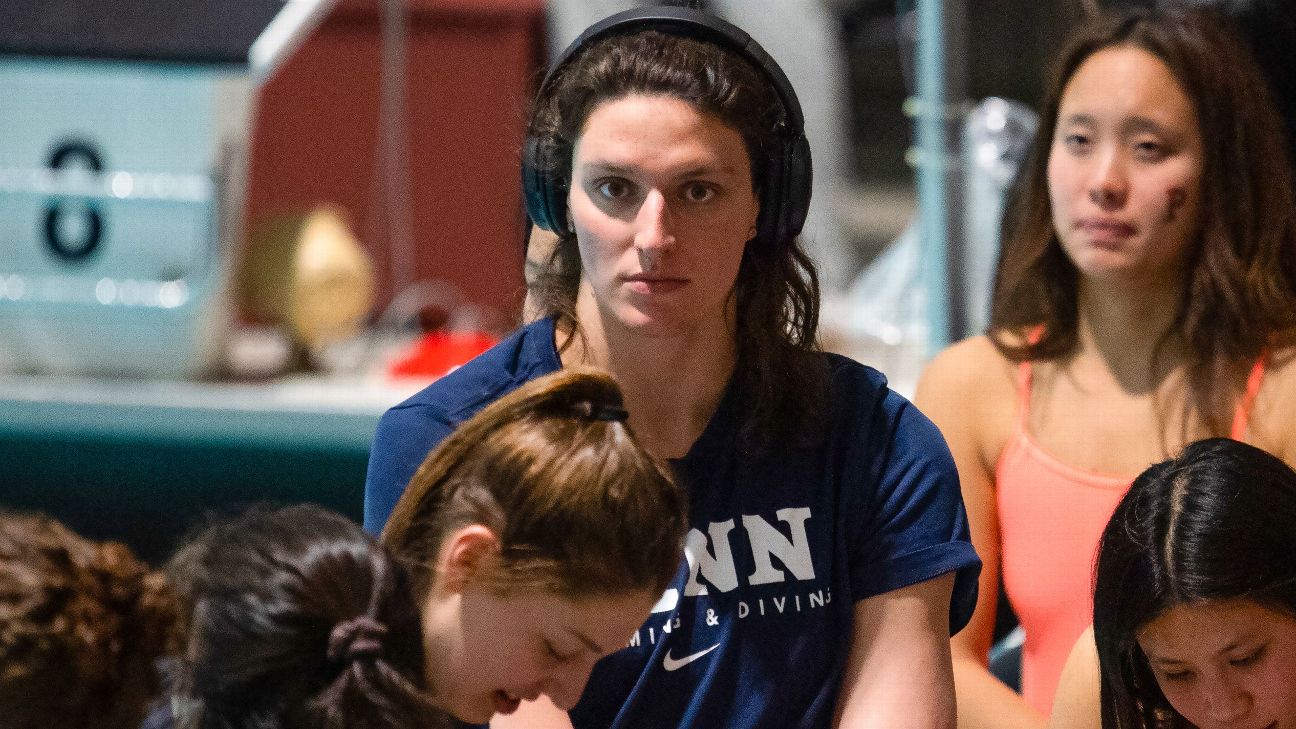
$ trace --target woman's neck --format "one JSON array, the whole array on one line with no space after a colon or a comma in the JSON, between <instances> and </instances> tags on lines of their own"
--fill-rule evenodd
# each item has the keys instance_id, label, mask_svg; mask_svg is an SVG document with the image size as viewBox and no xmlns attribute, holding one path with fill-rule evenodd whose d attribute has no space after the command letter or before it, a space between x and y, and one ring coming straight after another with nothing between
<instances>
[{"instance_id":1,"label":"woman's neck","mask_svg":"<svg viewBox=\"0 0 1296 729\"><path fill-rule=\"evenodd\" d=\"M735 362L735 337L731 323L715 323L668 335L652 335L627 328L601 310L583 286L575 307L581 333L572 335L569 346L560 350L564 365L580 363L604 368L616 377L622 388L632 428L648 450L660 458L681 458L701 434L717 407L732 373ZM559 345L563 344L563 333L558 333Z\"/></svg>"},{"instance_id":2,"label":"woman's neck","mask_svg":"<svg viewBox=\"0 0 1296 729\"><path fill-rule=\"evenodd\" d=\"M1172 340L1164 354L1171 355L1153 368L1149 366L1163 338L1173 325L1180 309L1183 285L1176 281L1160 281L1118 282L1081 279L1078 291L1078 357L1099 357L1118 379L1136 390L1155 386L1182 358L1177 343Z\"/></svg>"}]
</instances>

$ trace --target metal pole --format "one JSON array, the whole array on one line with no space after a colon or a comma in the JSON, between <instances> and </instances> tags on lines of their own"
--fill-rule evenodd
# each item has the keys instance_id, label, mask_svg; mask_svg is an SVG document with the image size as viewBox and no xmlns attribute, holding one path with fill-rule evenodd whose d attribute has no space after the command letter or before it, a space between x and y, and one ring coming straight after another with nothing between
<instances>
[{"instance_id":1,"label":"metal pole","mask_svg":"<svg viewBox=\"0 0 1296 729\"><path fill-rule=\"evenodd\" d=\"M916 168L918 209L923 253L923 277L926 291L929 327L928 350L930 356L968 333L965 288L962 282L964 250L964 205L961 185L962 123L966 107L966 0L917 0L916 96L907 103L909 113L915 118L917 146L910 158Z\"/></svg>"}]
</instances>

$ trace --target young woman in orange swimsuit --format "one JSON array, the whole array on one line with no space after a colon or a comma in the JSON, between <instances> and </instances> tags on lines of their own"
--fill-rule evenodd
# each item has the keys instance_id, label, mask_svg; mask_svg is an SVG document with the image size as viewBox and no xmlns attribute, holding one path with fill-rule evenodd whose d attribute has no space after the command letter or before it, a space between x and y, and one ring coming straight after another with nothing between
<instances>
[{"instance_id":1,"label":"young woman in orange swimsuit","mask_svg":"<svg viewBox=\"0 0 1296 729\"><path fill-rule=\"evenodd\" d=\"M916 402L940 426L955 455L976 548L984 563L978 607L970 624L953 642L960 727L1042 727L1066 656L1091 621L1092 566L1099 534L1136 473L1199 437L1233 436L1296 463L1296 243L1296 213L1282 127L1255 63L1219 18L1186 11L1141 11L1095 21L1080 29L1061 58L1031 156L1009 210L988 332L947 349L932 362L919 384ZM1025 631L1021 696L994 679L986 667L1001 580Z\"/></svg>"}]
</instances>

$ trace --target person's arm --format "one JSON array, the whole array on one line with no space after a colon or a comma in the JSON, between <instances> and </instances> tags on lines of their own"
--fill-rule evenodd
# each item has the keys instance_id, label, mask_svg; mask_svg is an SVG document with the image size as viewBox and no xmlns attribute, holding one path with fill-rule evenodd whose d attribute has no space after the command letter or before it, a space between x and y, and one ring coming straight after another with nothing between
<instances>
[{"instance_id":1,"label":"person's arm","mask_svg":"<svg viewBox=\"0 0 1296 729\"><path fill-rule=\"evenodd\" d=\"M994 677L988 669L988 654L992 641L998 597L1001 564L1000 537L994 486L994 469L1002 439L985 432L1002 422L1005 411L1011 423L1016 393L1011 375L1004 376L1004 363L988 340L982 337L958 344L942 353L924 371L916 391L915 404L938 426L948 443L957 468L974 548L982 561L977 606L967 626L950 640L960 729L1044 729L1047 718L1028 705L1020 695Z\"/></svg>"},{"instance_id":2,"label":"person's arm","mask_svg":"<svg viewBox=\"0 0 1296 729\"><path fill-rule=\"evenodd\" d=\"M1093 631L1091 626L1081 636L1073 648L1063 669L1053 704L1053 710L1049 722L1049 729L1101 729L1100 690L1100 671Z\"/></svg>"},{"instance_id":3,"label":"person's arm","mask_svg":"<svg viewBox=\"0 0 1296 729\"><path fill-rule=\"evenodd\" d=\"M572 729L572 723L568 714L557 707L546 696L542 695L535 701L523 702L515 713L507 716L497 715L490 722L489 729Z\"/></svg>"},{"instance_id":4,"label":"person's arm","mask_svg":"<svg viewBox=\"0 0 1296 729\"><path fill-rule=\"evenodd\" d=\"M892 727L919 729L955 729L955 701L948 639L949 607L954 581L953 574L948 573L931 580L861 600L855 606L852 639L837 708L834 726L840 729L888 729Z\"/></svg>"}]
</instances>

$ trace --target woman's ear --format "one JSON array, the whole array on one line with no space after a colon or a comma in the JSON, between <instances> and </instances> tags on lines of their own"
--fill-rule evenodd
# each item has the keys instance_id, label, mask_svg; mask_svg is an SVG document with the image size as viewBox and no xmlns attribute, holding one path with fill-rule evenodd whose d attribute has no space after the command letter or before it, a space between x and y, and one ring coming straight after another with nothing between
<instances>
[{"instance_id":1,"label":"woman's ear","mask_svg":"<svg viewBox=\"0 0 1296 729\"><path fill-rule=\"evenodd\" d=\"M484 525L470 524L452 531L444 540L439 558L436 591L461 593L473 579L496 566L500 550L500 542L495 533Z\"/></svg>"}]
</instances>

